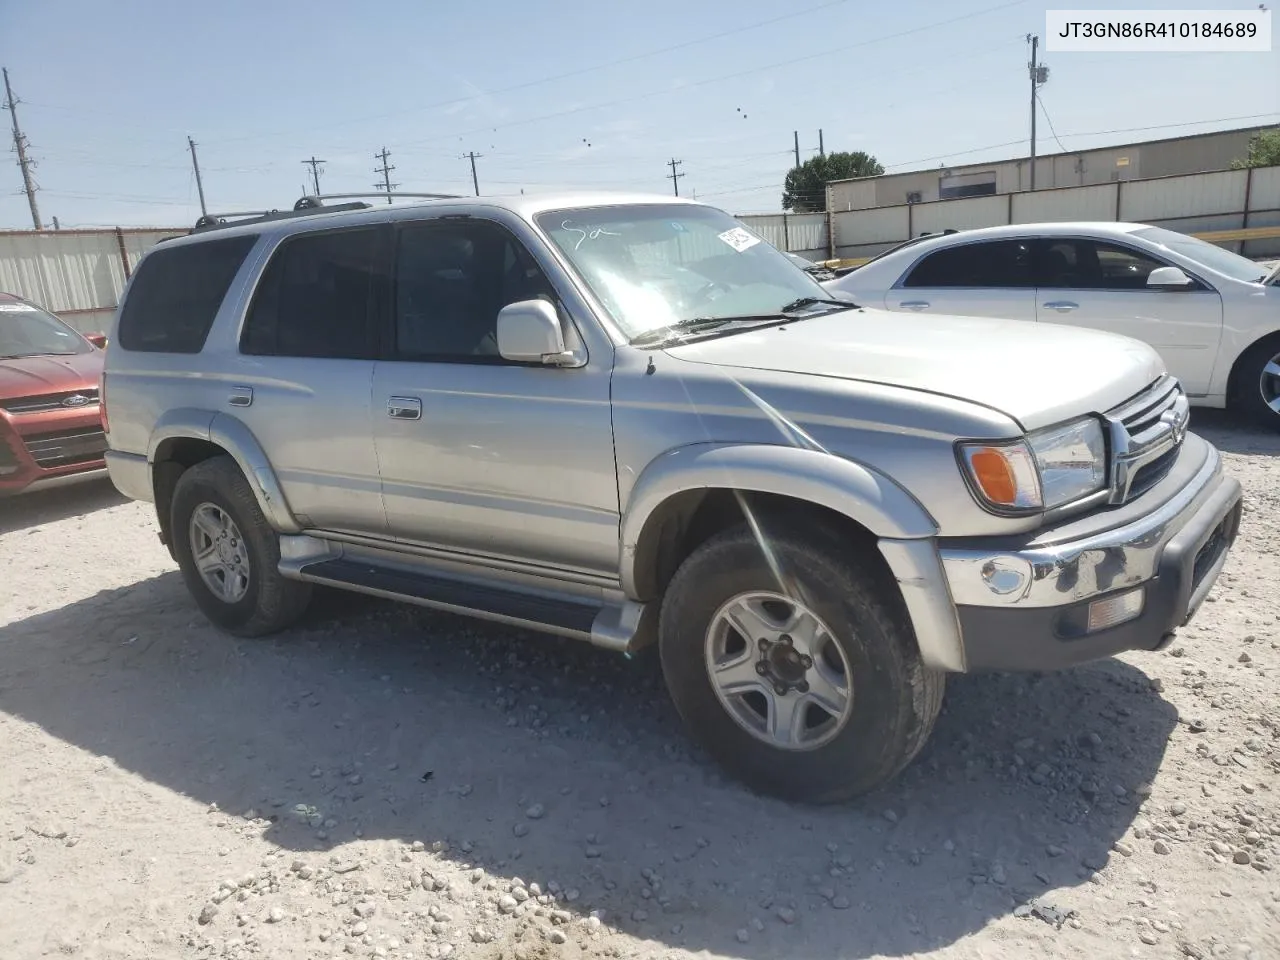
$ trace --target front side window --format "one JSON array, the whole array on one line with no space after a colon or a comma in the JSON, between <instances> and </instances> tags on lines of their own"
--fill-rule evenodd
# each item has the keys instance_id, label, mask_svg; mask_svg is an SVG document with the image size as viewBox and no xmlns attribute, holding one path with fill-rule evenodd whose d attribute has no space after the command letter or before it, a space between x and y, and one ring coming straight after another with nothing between
<instances>
[{"instance_id":1,"label":"front side window","mask_svg":"<svg viewBox=\"0 0 1280 960\"><path fill-rule=\"evenodd\" d=\"M405 225L398 234L394 288L395 345L393 357L403 360L488 363L503 362L497 346L497 316L504 306L520 301L541 298L555 302L553 287L528 252L514 237L498 224L481 220L438 220Z\"/></svg>"},{"instance_id":2,"label":"front side window","mask_svg":"<svg viewBox=\"0 0 1280 960\"><path fill-rule=\"evenodd\" d=\"M87 341L55 316L30 303L0 301L0 360L39 356L65 356L88 353L93 349Z\"/></svg>"},{"instance_id":3,"label":"front side window","mask_svg":"<svg viewBox=\"0 0 1280 960\"><path fill-rule=\"evenodd\" d=\"M1106 242L1083 239L1065 238L1044 242L1039 257L1038 286L1063 289L1124 290L1144 290L1150 272L1163 264L1131 248Z\"/></svg>"},{"instance_id":4,"label":"front side window","mask_svg":"<svg viewBox=\"0 0 1280 960\"><path fill-rule=\"evenodd\" d=\"M1024 239L967 243L942 249L927 255L914 266L904 279L902 286L912 288L1019 288L1031 286L1031 243Z\"/></svg>"},{"instance_id":5,"label":"front side window","mask_svg":"<svg viewBox=\"0 0 1280 960\"><path fill-rule=\"evenodd\" d=\"M715 208L682 204L640 204L547 211L536 216L536 223L567 259L626 335L632 338L689 321L773 314L800 299L832 297L812 277L730 215Z\"/></svg>"},{"instance_id":6,"label":"front side window","mask_svg":"<svg viewBox=\"0 0 1280 960\"><path fill-rule=\"evenodd\" d=\"M248 313L241 339L241 353L256 355L350 359L373 359L377 351L378 305L386 284L385 231L379 227L299 234L282 242L264 271Z\"/></svg>"},{"instance_id":7,"label":"front side window","mask_svg":"<svg viewBox=\"0 0 1280 960\"><path fill-rule=\"evenodd\" d=\"M1261 283L1267 272L1256 262L1199 238L1158 227L1147 227L1134 232L1134 236L1139 237L1182 255L1229 277L1244 282Z\"/></svg>"}]
</instances>

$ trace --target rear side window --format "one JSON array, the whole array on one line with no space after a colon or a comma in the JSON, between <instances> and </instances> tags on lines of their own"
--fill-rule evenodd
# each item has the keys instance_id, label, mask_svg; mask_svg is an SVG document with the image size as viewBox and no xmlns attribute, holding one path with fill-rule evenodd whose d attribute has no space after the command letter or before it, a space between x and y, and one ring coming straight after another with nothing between
<instances>
[{"instance_id":1,"label":"rear side window","mask_svg":"<svg viewBox=\"0 0 1280 960\"><path fill-rule=\"evenodd\" d=\"M902 284L906 287L975 287L1004 288L1032 286L1031 244L1023 240L1008 240L965 244L941 250L928 255L915 266Z\"/></svg>"},{"instance_id":2,"label":"rear side window","mask_svg":"<svg viewBox=\"0 0 1280 960\"><path fill-rule=\"evenodd\" d=\"M349 359L372 359L376 356L378 317L389 283L390 265L386 250L387 232L381 227L301 234L283 242L265 269L247 317L241 339L242 354Z\"/></svg>"},{"instance_id":3,"label":"rear side window","mask_svg":"<svg viewBox=\"0 0 1280 960\"><path fill-rule=\"evenodd\" d=\"M175 247L154 249L144 259L133 278L120 318L117 339L119 346L128 351L193 354L201 351L218 310L235 275L257 239L257 235L242 235Z\"/></svg>"}]
</instances>

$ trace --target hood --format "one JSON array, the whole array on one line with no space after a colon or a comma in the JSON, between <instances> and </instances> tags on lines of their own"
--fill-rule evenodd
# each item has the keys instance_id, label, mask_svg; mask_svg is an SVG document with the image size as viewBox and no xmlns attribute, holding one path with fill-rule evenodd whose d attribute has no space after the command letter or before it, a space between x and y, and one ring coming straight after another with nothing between
<instances>
[{"instance_id":1,"label":"hood","mask_svg":"<svg viewBox=\"0 0 1280 960\"><path fill-rule=\"evenodd\" d=\"M66 356L39 356L0 360L0 400L87 389L97 389L103 362L103 352L95 350L88 353Z\"/></svg>"},{"instance_id":2,"label":"hood","mask_svg":"<svg viewBox=\"0 0 1280 960\"><path fill-rule=\"evenodd\" d=\"M872 309L859 309L668 348L669 355L691 362L865 381L927 391L981 404L1012 417L1028 431L1092 412L1104 412L1136 394L1165 372L1163 361L1150 346L1127 337L1060 325L984 318L934 315L922 316Z\"/></svg>"}]
</instances>

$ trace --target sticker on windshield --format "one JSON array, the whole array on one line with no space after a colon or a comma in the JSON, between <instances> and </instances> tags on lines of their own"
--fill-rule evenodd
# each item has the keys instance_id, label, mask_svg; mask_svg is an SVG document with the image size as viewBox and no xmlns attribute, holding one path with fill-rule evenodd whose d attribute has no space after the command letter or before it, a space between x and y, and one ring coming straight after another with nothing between
<instances>
[{"instance_id":1,"label":"sticker on windshield","mask_svg":"<svg viewBox=\"0 0 1280 960\"><path fill-rule=\"evenodd\" d=\"M0 312L14 313L21 312L38 312L34 306L23 303L0 303Z\"/></svg>"},{"instance_id":2,"label":"sticker on windshield","mask_svg":"<svg viewBox=\"0 0 1280 960\"><path fill-rule=\"evenodd\" d=\"M718 238L739 252L743 251L761 242L759 238L753 235L744 228L738 227L719 234Z\"/></svg>"}]
</instances>

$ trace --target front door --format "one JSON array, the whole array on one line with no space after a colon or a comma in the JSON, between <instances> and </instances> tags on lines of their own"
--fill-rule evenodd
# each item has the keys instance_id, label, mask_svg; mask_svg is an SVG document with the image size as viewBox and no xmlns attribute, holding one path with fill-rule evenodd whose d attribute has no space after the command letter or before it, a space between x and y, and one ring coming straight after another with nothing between
<instances>
[{"instance_id":1,"label":"front door","mask_svg":"<svg viewBox=\"0 0 1280 960\"><path fill-rule=\"evenodd\" d=\"M228 384L227 412L245 422L269 456L289 506L305 528L385 537L386 528L370 413L370 400L379 324L388 284L387 226L302 233L282 241L264 272L246 316L234 381Z\"/></svg>"},{"instance_id":2,"label":"front door","mask_svg":"<svg viewBox=\"0 0 1280 960\"><path fill-rule=\"evenodd\" d=\"M1219 293L1197 280L1190 289L1166 290L1148 288L1145 281L1154 268L1171 265L1127 245L1100 240L1067 237L1041 240L1037 251L1037 320L1098 329L1131 337L1153 346L1190 395L1208 393L1222 325L1222 305Z\"/></svg>"},{"instance_id":3,"label":"front door","mask_svg":"<svg viewBox=\"0 0 1280 960\"><path fill-rule=\"evenodd\" d=\"M943 248L928 254L914 264L886 294L885 305L888 309L906 312L964 315L1035 321L1035 294L1031 273L1031 244L1030 240L1012 239L964 243Z\"/></svg>"},{"instance_id":4,"label":"front door","mask_svg":"<svg viewBox=\"0 0 1280 960\"><path fill-rule=\"evenodd\" d=\"M555 290L518 239L501 224L483 219L440 219L405 222L396 228L391 358L376 364L373 387L374 429L389 527L397 538L418 545L595 574L617 575L619 513L610 405L611 356L592 356L583 368L559 368L503 361L497 350L496 319L503 305L540 296L557 303Z\"/></svg>"}]
</instances>

